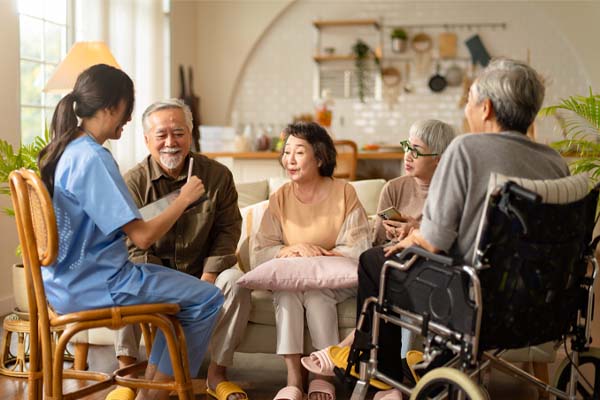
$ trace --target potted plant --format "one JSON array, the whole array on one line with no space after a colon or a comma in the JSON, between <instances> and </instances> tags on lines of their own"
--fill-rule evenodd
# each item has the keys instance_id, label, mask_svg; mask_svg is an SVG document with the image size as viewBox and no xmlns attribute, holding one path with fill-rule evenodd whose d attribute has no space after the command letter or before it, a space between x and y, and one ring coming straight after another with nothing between
<instances>
[{"instance_id":1,"label":"potted plant","mask_svg":"<svg viewBox=\"0 0 600 400\"><path fill-rule=\"evenodd\" d=\"M367 60L371 54L378 68L380 67L380 61L378 56L365 42L360 39L358 39L352 47L352 52L354 56L355 62L358 92L358 96L361 102L364 102L366 83Z\"/></svg>"},{"instance_id":2,"label":"potted plant","mask_svg":"<svg viewBox=\"0 0 600 400\"><path fill-rule=\"evenodd\" d=\"M0 140L0 194L11 196L8 182L11 171L22 168L32 169L38 173L37 159L39 152L45 147L49 139L48 133L46 130L44 137L36 137L33 143L29 144L22 144L16 149L9 143L4 140ZM17 310L27 314L28 306L23 271L23 266L20 264L15 264L12 271L13 289ZM5 207L0 211L9 216L14 216L14 210L9 207ZM17 255L20 255L20 247L17 247Z\"/></svg>"},{"instance_id":3,"label":"potted plant","mask_svg":"<svg viewBox=\"0 0 600 400\"><path fill-rule=\"evenodd\" d=\"M401 53L405 51L407 46L407 41L408 37L407 32L402 28L398 27L393 29L390 35L391 41L392 51L397 53Z\"/></svg>"},{"instance_id":4,"label":"potted plant","mask_svg":"<svg viewBox=\"0 0 600 400\"><path fill-rule=\"evenodd\" d=\"M562 100L559 104L546 107L540 111L540 115L556 117L563 131L564 139L551 144L551 146L561 152L574 155L578 158L570 163L571 171L575 174L587 171L594 182L599 182L600 176L600 95L593 94L591 87L588 96L572 96Z\"/></svg>"}]
</instances>

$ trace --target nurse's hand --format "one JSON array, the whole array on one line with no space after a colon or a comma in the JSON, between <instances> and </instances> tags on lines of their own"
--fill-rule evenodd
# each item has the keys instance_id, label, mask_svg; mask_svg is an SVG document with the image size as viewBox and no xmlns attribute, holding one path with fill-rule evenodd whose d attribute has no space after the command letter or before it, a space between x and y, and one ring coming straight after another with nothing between
<instances>
[{"instance_id":1,"label":"nurse's hand","mask_svg":"<svg viewBox=\"0 0 600 400\"><path fill-rule=\"evenodd\" d=\"M202 273L202 274L200 279L209 283L214 284L216 280L217 276L217 274L216 273L206 272Z\"/></svg>"},{"instance_id":2,"label":"nurse's hand","mask_svg":"<svg viewBox=\"0 0 600 400\"><path fill-rule=\"evenodd\" d=\"M187 205L189 205L193 203L201 197L205 193L205 189L202 180L195 176L191 176L187 182L183 185L180 191L179 197L186 201Z\"/></svg>"}]
</instances>

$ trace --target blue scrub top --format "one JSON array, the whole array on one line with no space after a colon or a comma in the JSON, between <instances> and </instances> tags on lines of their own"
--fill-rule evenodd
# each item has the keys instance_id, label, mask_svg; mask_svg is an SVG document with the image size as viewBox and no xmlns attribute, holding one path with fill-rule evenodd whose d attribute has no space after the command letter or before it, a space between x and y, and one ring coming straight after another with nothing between
<instances>
[{"instance_id":1,"label":"blue scrub top","mask_svg":"<svg viewBox=\"0 0 600 400\"><path fill-rule=\"evenodd\" d=\"M142 218L120 174L116 163L109 151L87 136L81 136L70 143L66 148L56 168L53 202L57 223L59 239L59 253L56 263L48 268L43 268L43 275L47 296L51 305L60 313L72 312L92 308L106 307L114 305L110 292L116 287L126 281L131 282L135 268L128 258L125 234L120 227L135 219Z\"/></svg>"}]
</instances>

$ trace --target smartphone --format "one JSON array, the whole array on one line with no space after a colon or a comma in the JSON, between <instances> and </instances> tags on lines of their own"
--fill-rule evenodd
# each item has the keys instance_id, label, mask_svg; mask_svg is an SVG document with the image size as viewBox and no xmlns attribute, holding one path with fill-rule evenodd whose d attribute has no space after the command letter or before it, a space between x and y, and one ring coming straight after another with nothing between
<instances>
[{"instance_id":1,"label":"smartphone","mask_svg":"<svg viewBox=\"0 0 600 400\"><path fill-rule=\"evenodd\" d=\"M382 219L387 220L400 221L404 221L405 219L400 212L393 207L390 207L386 209L378 213L378 214Z\"/></svg>"}]
</instances>

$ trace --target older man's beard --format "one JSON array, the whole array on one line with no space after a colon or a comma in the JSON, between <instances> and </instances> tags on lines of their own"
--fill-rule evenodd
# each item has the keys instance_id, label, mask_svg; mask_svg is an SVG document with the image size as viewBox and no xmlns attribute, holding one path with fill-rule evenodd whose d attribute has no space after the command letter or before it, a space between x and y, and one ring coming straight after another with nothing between
<instances>
[{"instance_id":1,"label":"older man's beard","mask_svg":"<svg viewBox=\"0 0 600 400\"><path fill-rule=\"evenodd\" d=\"M163 165L168 169L172 170L178 167L182 163L184 158L182 153L182 149L178 147L176 148L169 147L169 148L166 147L160 150L160 160Z\"/></svg>"}]
</instances>

